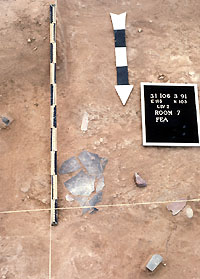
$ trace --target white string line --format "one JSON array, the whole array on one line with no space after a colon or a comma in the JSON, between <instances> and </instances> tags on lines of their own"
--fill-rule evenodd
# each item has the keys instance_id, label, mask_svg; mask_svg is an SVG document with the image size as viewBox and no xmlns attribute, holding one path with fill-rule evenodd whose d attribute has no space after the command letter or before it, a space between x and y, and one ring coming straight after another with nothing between
<instances>
[{"instance_id":1,"label":"white string line","mask_svg":"<svg viewBox=\"0 0 200 279\"><path fill-rule=\"evenodd\" d=\"M19 210L5 211L0 211L0 214L4 214L19 213L33 212L46 211L51 211L51 208L46 208L48 209L37 209L23 210Z\"/></svg>"},{"instance_id":2,"label":"white string line","mask_svg":"<svg viewBox=\"0 0 200 279\"><path fill-rule=\"evenodd\" d=\"M184 202L200 202L200 198L195 198L197 199L190 199L172 200L163 201L143 202L128 203L116 204L106 204L91 206L92 205L86 206L81 206L65 207L57 208L57 210L74 210L90 208L98 208L117 207L128 207L142 205L162 204L174 203L177 202L177 203ZM0 214L4 214L19 213L34 212L47 211L51 211L51 208L48 208L44 209L32 209L28 210L4 211L0 211Z\"/></svg>"},{"instance_id":3,"label":"white string line","mask_svg":"<svg viewBox=\"0 0 200 279\"><path fill-rule=\"evenodd\" d=\"M165 204L177 202L179 203L182 202L199 202L200 200L200 198L196 199L191 199L183 200L185 199L177 200L162 201L146 202L138 202L132 203L114 204L97 205L93 206L86 206L70 207L58 208L58 210L68 210L77 209L94 208L100 208L117 207L128 207L142 205L162 204Z\"/></svg>"}]
</instances>

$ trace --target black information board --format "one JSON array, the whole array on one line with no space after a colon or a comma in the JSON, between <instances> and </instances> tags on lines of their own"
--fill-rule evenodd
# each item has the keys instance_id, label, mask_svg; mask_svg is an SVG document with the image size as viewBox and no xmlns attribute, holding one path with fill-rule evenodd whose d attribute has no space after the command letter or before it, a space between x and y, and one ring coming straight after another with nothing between
<instances>
[{"instance_id":1,"label":"black information board","mask_svg":"<svg viewBox=\"0 0 200 279\"><path fill-rule=\"evenodd\" d=\"M143 134L143 146L200 146L199 135L199 115L198 92L196 84L181 84L159 83L141 83L142 118Z\"/></svg>"}]
</instances>

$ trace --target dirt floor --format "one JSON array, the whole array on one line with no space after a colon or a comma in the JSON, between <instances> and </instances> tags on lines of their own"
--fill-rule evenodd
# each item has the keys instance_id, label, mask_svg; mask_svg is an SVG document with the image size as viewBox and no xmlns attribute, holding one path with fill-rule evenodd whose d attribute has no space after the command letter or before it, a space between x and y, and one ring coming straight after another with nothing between
<instances>
[{"instance_id":1,"label":"dirt floor","mask_svg":"<svg viewBox=\"0 0 200 279\"><path fill-rule=\"evenodd\" d=\"M84 149L109 159L104 172L105 185L101 204L107 205L127 203L158 202L171 200L200 198L199 186L200 174L198 170L199 152L197 148L162 148L142 146L140 91L140 82L160 82L159 75L165 75L164 82L199 83L200 74L199 29L199 18L200 2L193 0L111 0L59 0L57 14L57 67L58 105L58 168L65 159L78 155ZM82 215L81 210L59 210L59 225L51 229L51 266L49 270L50 217L48 211L5 214L0 214L0 279L44 279L48 278L57 279L103 279L183 278L200 279L200 273L200 202L187 202L194 212L193 218L189 219L186 215L186 208L175 217L166 208L166 204L153 204L124 207L102 208L95 214ZM1 65L0 70L0 115L9 114L14 120L8 129L0 129L0 178L1 184L0 211L46 209L50 207L50 128L49 114L50 110L49 69L49 0L0 0L1 7L0 28L1 43L0 48ZM129 72L129 82L134 85L134 89L125 107L123 107L115 91L116 75L113 32L109 12L120 13L127 11L126 35ZM58 176L58 187L59 207L79 206L76 202L67 202L64 196L68 193L63 183L71 176ZM165 265L161 265L153 274L144 269L147 261L155 253L163 256ZM133 181L133 172L139 172L149 185L143 189L136 187ZM82 133L81 128L82 117L86 111L89 115L88 132Z\"/></svg>"}]
</instances>

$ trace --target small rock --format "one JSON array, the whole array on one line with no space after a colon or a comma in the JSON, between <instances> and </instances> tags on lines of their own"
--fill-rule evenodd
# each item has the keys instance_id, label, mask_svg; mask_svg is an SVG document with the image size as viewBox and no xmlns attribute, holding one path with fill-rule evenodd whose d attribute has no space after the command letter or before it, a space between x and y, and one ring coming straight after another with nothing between
<instances>
[{"instance_id":1,"label":"small rock","mask_svg":"<svg viewBox=\"0 0 200 279\"><path fill-rule=\"evenodd\" d=\"M60 67L58 66L55 67L57 68L55 69L60 70Z\"/></svg>"},{"instance_id":2,"label":"small rock","mask_svg":"<svg viewBox=\"0 0 200 279\"><path fill-rule=\"evenodd\" d=\"M158 204L151 204L149 207L150 210L157 209L158 208Z\"/></svg>"},{"instance_id":3,"label":"small rock","mask_svg":"<svg viewBox=\"0 0 200 279\"><path fill-rule=\"evenodd\" d=\"M99 140L102 144L104 140L105 139L101 138Z\"/></svg>"},{"instance_id":4,"label":"small rock","mask_svg":"<svg viewBox=\"0 0 200 279\"><path fill-rule=\"evenodd\" d=\"M86 132L88 128L88 124L89 122L88 118L89 114L86 112L85 111L82 119L81 130L81 131Z\"/></svg>"},{"instance_id":5,"label":"small rock","mask_svg":"<svg viewBox=\"0 0 200 279\"><path fill-rule=\"evenodd\" d=\"M44 204L47 204L47 199L43 198L45 199L43 199L40 201Z\"/></svg>"},{"instance_id":6,"label":"small rock","mask_svg":"<svg viewBox=\"0 0 200 279\"><path fill-rule=\"evenodd\" d=\"M34 47L33 51L36 51L37 49L37 47Z\"/></svg>"},{"instance_id":7,"label":"small rock","mask_svg":"<svg viewBox=\"0 0 200 279\"><path fill-rule=\"evenodd\" d=\"M160 74L158 77L158 80L164 80L166 76L164 74Z\"/></svg>"},{"instance_id":8,"label":"small rock","mask_svg":"<svg viewBox=\"0 0 200 279\"><path fill-rule=\"evenodd\" d=\"M138 30L138 33L142 33L143 31L140 27Z\"/></svg>"},{"instance_id":9,"label":"small rock","mask_svg":"<svg viewBox=\"0 0 200 279\"><path fill-rule=\"evenodd\" d=\"M38 103L34 103L34 104L37 108L39 105Z\"/></svg>"},{"instance_id":10,"label":"small rock","mask_svg":"<svg viewBox=\"0 0 200 279\"><path fill-rule=\"evenodd\" d=\"M186 215L188 218L192 218L193 216L193 211L191 207L187 207L189 208L186 208Z\"/></svg>"},{"instance_id":11,"label":"small rock","mask_svg":"<svg viewBox=\"0 0 200 279\"><path fill-rule=\"evenodd\" d=\"M74 198L67 194L65 197L66 201L70 202L75 200L74 199Z\"/></svg>"},{"instance_id":12,"label":"small rock","mask_svg":"<svg viewBox=\"0 0 200 279\"><path fill-rule=\"evenodd\" d=\"M6 115L1 115L0 118L0 129L3 128L7 128L9 125L10 127L10 125L13 121L13 120L10 116Z\"/></svg>"},{"instance_id":13,"label":"small rock","mask_svg":"<svg viewBox=\"0 0 200 279\"><path fill-rule=\"evenodd\" d=\"M158 254L156 254L152 256L150 260L146 266L146 268L152 272L158 267L163 260L163 257Z\"/></svg>"},{"instance_id":14,"label":"small rock","mask_svg":"<svg viewBox=\"0 0 200 279\"><path fill-rule=\"evenodd\" d=\"M173 202L167 205L167 209L170 211L172 211L172 215L176 215L186 206L186 202L184 201L182 202Z\"/></svg>"},{"instance_id":15,"label":"small rock","mask_svg":"<svg viewBox=\"0 0 200 279\"><path fill-rule=\"evenodd\" d=\"M143 179L142 179L138 173L136 173L134 174L134 178L136 185L136 186L141 187L146 187L147 185L146 181Z\"/></svg>"},{"instance_id":16,"label":"small rock","mask_svg":"<svg viewBox=\"0 0 200 279\"><path fill-rule=\"evenodd\" d=\"M190 77L191 76L195 75L195 72L191 71L189 73Z\"/></svg>"},{"instance_id":17,"label":"small rock","mask_svg":"<svg viewBox=\"0 0 200 279\"><path fill-rule=\"evenodd\" d=\"M30 43L32 42L31 38L28 38L27 42Z\"/></svg>"},{"instance_id":18,"label":"small rock","mask_svg":"<svg viewBox=\"0 0 200 279\"><path fill-rule=\"evenodd\" d=\"M48 38L45 36L44 35L43 40L46 40Z\"/></svg>"},{"instance_id":19,"label":"small rock","mask_svg":"<svg viewBox=\"0 0 200 279\"><path fill-rule=\"evenodd\" d=\"M27 193L29 191L30 187L30 185L24 187L23 186L20 190L25 193Z\"/></svg>"},{"instance_id":20,"label":"small rock","mask_svg":"<svg viewBox=\"0 0 200 279\"><path fill-rule=\"evenodd\" d=\"M10 120L8 118L4 117L1 118L3 123L7 125L5 126L8 126L10 122Z\"/></svg>"},{"instance_id":21,"label":"small rock","mask_svg":"<svg viewBox=\"0 0 200 279\"><path fill-rule=\"evenodd\" d=\"M98 146L99 144L100 146L100 142L99 141L95 141L94 144Z\"/></svg>"}]
</instances>

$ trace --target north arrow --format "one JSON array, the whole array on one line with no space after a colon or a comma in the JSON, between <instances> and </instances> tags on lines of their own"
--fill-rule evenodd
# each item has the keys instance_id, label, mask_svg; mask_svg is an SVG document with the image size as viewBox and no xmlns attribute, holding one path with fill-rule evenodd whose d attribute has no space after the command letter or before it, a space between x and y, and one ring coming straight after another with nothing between
<instances>
[{"instance_id":1,"label":"north arrow","mask_svg":"<svg viewBox=\"0 0 200 279\"><path fill-rule=\"evenodd\" d=\"M126 16L126 12L118 15L111 13L110 14L113 26L114 33L115 39L115 54L116 60L117 80L117 84L115 87L117 93L123 105L125 105L128 99L133 88L133 85L129 85L128 76L128 69L127 58L126 45L125 28Z\"/></svg>"}]
</instances>

